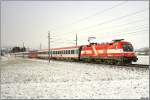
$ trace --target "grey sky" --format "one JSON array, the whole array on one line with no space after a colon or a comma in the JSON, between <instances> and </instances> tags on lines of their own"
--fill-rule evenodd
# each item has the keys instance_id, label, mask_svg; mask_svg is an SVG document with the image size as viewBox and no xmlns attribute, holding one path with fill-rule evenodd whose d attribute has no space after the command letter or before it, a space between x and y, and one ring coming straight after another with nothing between
<instances>
[{"instance_id":1,"label":"grey sky","mask_svg":"<svg viewBox=\"0 0 150 100\"><path fill-rule=\"evenodd\" d=\"M47 48L47 34L50 29L52 36L53 40L52 47L59 47L70 46L75 45L75 34L78 33L79 41L78 40L79 45L82 44L87 44L87 38L90 36L95 36L98 42L109 42L114 39L119 38L123 38L126 40L131 42L135 48L139 48L149 46L149 9L146 9L150 6L148 1L25 1L3 1L2 4L2 46L22 46L23 41L27 47L34 48L39 48L41 43L43 48Z\"/></svg>"}]
</instances>

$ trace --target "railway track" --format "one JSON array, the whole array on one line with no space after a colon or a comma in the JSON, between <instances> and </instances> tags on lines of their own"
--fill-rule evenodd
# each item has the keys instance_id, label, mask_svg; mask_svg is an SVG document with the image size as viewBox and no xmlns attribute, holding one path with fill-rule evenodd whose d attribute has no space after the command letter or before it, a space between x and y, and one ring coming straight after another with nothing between
<instances>
[{"instance_id":1,"label":"railway track","mask_svg":"<svg viewBox=\"0 0 150 100\"><path fill-rule=\"evenodd\" d=\"M71 61L57 60L53 60L56 61L61 61L68 62L81 63L92 64L96 64L110 66L115 67L113 66L120 67L131 67L136 68L134 67L139 68L149 68L149 65L143 64L130 64L126 65L128 64L124 65L117 65L105 63L95 62L91 62L77 61ZM48 60L46 59L39 59L42 60Z\"/></svg>"},{"instance_id":2,"label":"railway track","mask_svg":"<svg viewBox=\"0 0 150 100\"><path fill-rule=\"evenodd\" d=\"M134 67L139 68L149 68L149 65L143 64L132 64L120 65L109 64L101 63L96 63L92 62L92 64L96 64L107 65L111 66L124 67L131 67L136 68Z\"/></svg>"},{"instance_id":3,"label":"railway track","mask_svg":"<svg viewBox=\"0 0 150 100\"><path fill-rule=\"evenodd\" d=\"M128 67L132 67L145 68L149 68L149 65L141 64L133 64L129 65L124 65Z\"/></svg>"},{"instance_id":4,"label":"railway track","mask_svg":"<svg viewBox=\"0 0 150 100\"><path fill-rule=\"evenodd\" d=\"M96 64L110 66L115 67L113 66L120 67L127 67L140 68L149 68L149 65L143 64L131 64L121 65L117 65L105 63L102 63L98 62L100 63L96 62L91 62L77 61L65 61L66 62L70 62L81 63L92 64ZM57 61L62 61L64 60L54 60Z\"/></svg>"},{"instance_id":5,"label":"railway track","mask_svg":"<svg viewBox=\"0 0 150 100\"><path fill-rule=\"evenodd\" d=\"M134 67L139 68L149 68L149 65L143 64L131 64L121 65L117 65L104 63L90 62L84 62L80 61L80 63L87 63L91 64L89 63L93 64L106 65L111 66L124 67L131 67L136 68Z\"/></svg>"}]
</instances>

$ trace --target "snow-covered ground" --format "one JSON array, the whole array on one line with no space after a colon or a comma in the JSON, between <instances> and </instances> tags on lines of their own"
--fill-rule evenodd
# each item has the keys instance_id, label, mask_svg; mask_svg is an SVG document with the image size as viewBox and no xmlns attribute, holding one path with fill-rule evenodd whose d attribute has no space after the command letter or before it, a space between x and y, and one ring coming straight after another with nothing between
<instances>
[{"instance_id":1,"label":"snow-covered ground","mask_svg":"<svg viewBox=\"0 0 150 100\"><path fill-rule=\"evenodd\" d=\"M144 64L149 65L149 56L141 55L139 55L137 56L138 60L135 64Z\"/></svg>"},{"instance_id":2,"label":"snow-covered ground","mask_svg":"<svg viewBox=\"0 0 150 100\"><path fill-rule=\"evenodd\" d=\"M0 61L1 73L1 98L4 99L49 99L47 98L56 99L67 99L65 98L74 99L129 99L136 99L149 97L149 70L144 68L129 68L113 66L93 64L79 63L73 62L51 61L51 63L41 60L35 60L8 58L10 59Z\"/></svg>"}]
</instances>

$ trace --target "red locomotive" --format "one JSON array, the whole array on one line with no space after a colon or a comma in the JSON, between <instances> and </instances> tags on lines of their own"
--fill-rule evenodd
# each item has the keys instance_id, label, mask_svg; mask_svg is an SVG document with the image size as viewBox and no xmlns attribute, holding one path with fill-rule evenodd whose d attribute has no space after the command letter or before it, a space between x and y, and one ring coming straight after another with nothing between
<instances>
[{"instance_id":1,"label":"red locomotive","mask_svg":"<svg viewBox=\"0 0 150 100\"><path fill-rule=\"evenodd\" d=\"M133 47L131 43L129 42L123 41L123 39L120 39L116 40L112 41L114 42L108 43L102 43L100 44L94 43L84 46L82 46L80 58L82 61L82 59L85 60L85 59L88 60L96 61L97 60L101 62L104 62L112 64L131 64L132 62L136 62L137 60L137 58L134 51L133 52Z\"/></svg>"},{"instance_id":2,"label":"red locomotive","mask_svg":"<svg viewBox=\"0 0 150 100\"><path fill-rule=\"evenodd\" d=\"M127 42L122 39L113 40L113 41L109 43L99 43L93 42L88 44L90 45L73 46L71 47L57 48L53 48L49 50L45 50L34 52L29 52L29 57L32 58L38 57L36 58L54 59L72 60L81 61L95 62L99 62L111 64L130 64L137 61L137 58L133 49L133 47L131 43L129 42ZM50 54L50 58L49 57L48 53Z\"/></svg>"}]
</instances>

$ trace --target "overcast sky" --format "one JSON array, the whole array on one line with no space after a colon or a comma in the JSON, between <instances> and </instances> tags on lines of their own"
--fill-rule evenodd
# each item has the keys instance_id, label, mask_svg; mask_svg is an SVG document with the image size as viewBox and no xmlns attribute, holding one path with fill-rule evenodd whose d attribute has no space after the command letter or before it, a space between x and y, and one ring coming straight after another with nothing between
<instances>
[{"instance_id":1,"label":"overcast sky","mask_svg":"<svg viewBox=\"0 0 150 100\"><path fill-rule=\"evenodd\" d=\"M52 39L52 44L51 42L52 47L60 47L71 46L75 45L75 34L78 34L78 45L84 44L88 44L87 40L89 36L95 36L98 42L109 42L114 39L123 38L127 41L131 42L133 44L134 48L149 47L149 1L19 1L3 1L2 4L2 32L1 30L2 36L2 46L22 46L23 41L26 47L39 49L41 43L43 49L48 47L48 42L47 35L50 30Z\"/></svg>"}]
</instances>

